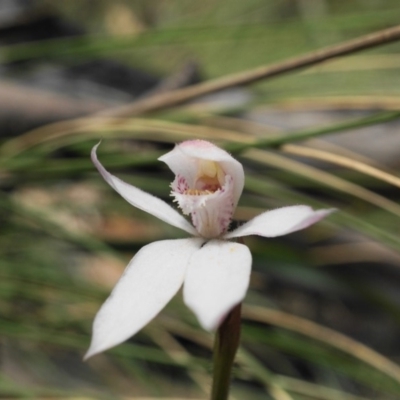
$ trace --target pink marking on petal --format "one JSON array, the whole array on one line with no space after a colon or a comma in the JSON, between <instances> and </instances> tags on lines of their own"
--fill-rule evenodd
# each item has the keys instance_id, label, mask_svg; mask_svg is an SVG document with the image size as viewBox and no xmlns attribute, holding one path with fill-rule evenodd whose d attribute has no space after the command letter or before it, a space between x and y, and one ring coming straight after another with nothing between
<instances>
[{"instance_id":1,"label":"pink marking on petal","mask_svg":"<svg viewBox=\"0 0 400 400\"><path fill-rule=\"evenodd\" d=\"M216 146L211 143L210 142L199 139L196 139L192 140L188 140L183 142L178 145L181 147L196 147L204 149L214 148Z\"/></svg>"},{"instance_id":2,"label":"pink marking on petal","mask_svg":"<svg viewBox=\"0 0 400 400\"><path fill-rule=\"evenodd\" d=\"M178 174L175 178L175 179L171 185L172 191L175 192L182 194L187 190L189 189L189 186L186 180L183 176L179 175Z\"/></svg>"}]
</instances>

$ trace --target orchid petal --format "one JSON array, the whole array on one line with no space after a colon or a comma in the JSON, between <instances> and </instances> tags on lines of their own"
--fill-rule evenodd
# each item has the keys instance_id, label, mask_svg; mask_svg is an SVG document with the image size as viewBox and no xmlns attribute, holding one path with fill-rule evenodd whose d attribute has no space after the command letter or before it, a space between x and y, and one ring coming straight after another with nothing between
<instances>
[{"instance_id":1,"label":"orchid petal","mask_svg":"<svg viewBox=\"0 0 400 400\"><path fill-rule=\"evenodd\" d=\"M191 187L196 177L198 168L197 161L202 160L215 161L221 166L225 174L229 175L233 178L234 186L233 197L234 207L236 207L243 189L244 183L244 171L241 163L236 160L228 153L224 150L204 140L189 140L175 146L173 150L159 158L159 160L165 162L175 175L184 177Z\"/></svg>"},{"instance_id":2,"label":"orchid petal","mask_svg":"<svg viewBox=\"0 0 400 400\"><path fill-rule=\"evenodd\" d=\"M148 322L154 318L176 293L182 285L190 257L198 250L203 242L200 238L168 240L155 242L142 248L131 261L109 297L96 315L93 326L93 332L91 345L86 355L85 359L121 343L143 328Z\"/></svg>"},{"instance_id":3,"label":"orchid petal","mask_svg":"<svg viewBox=\"0 0 400 400\"><path fill-rule=\"evenodd\" d=\"M185 279L183 294L185 303L196 315L204 329L211 331L218 327L227 313L237 304L242 301L246 293L249 283L252 259L251 254L247 246L238 243L213 240L208 242L198 251L194 255L190 260Z\"/></svg>"},{"instance_id":4,"label":"orchid petal","mask_svg":"<svg viewBox=\"0 0 400 400\"><path fill-rule=\"evenodd\" d=\"M162 200L135 187L123 181L109 173L102 165L97 158L96 151L100 143L92 148L91 157L94 164L107 183L125 199L134 206L164 221L193 235L197 235L197 231L195 229L185 218L169 205Z\"/></svg>"},{"instance_id":5,"label":"orchid petal","mask_svg":"<svg viewBox=\"0 0 400 400\"><path fill-rule=\"evenodd\" d=\"M262 213L233 231L224 235L224 239L253 235L258 235L266 237L274 237L288 234L305 228L319 221L331 213L335 211L335 209L329 209L313 210L311 207L303 205L299 205L297 206L290 206L276 209Z\"/></svg>"}]
</instances>

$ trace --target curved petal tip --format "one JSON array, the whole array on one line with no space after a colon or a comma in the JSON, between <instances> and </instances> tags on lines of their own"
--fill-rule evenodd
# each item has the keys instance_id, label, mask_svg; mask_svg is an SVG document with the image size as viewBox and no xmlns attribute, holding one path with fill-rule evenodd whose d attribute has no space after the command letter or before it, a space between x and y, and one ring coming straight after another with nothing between
<instances>
[{"instance_id":1,"label":"curved petal tip","mask_svg":"<svg viewBox=\"0 0 400 400\"><path fill-rule=\"evenodd\" d=\"M179 239L154 242L142 248L131 261L109 297L96 315L93 325L92 341L89 349L84 358L86 360L94 355L117 345L130 338L154 318L182 286L189 260L204 242L200 239L190 238L192 239Z\"/></svg>"},{"instance_id":2,"label":"curved petal tip","mask_svg":"<svg viewBox=\"0 0 400 400\"><path fill-rule=\"evenodd\" d=\"M169 205L162 200L150 194L143 191L138 188L123 181L107 171L97 158L96 151L101 142L94 146L91 152L91 158L94 164L106 182L127 201L132 205L150 214L171 225L183 230L192 235L197 235L197 231L185 218Z\"/></svg>"},{"instance_id":3,"label":"curved petal tip","mask_svg":"<svg viewBox=\"0 0 400 400\"><path fill-rule=\"evenodd\" d=\"M327 209L313 210L311 207L303 205L298 205L296 206L292 206L284 207L265 212L257 216L235 230L226 234L223 238L227 239L237 237L252 235L257 235L265 237L275 237L285 235L300 230L304 229L314 224L327 216L337 209Z\"/></svg>"}]
</instances>

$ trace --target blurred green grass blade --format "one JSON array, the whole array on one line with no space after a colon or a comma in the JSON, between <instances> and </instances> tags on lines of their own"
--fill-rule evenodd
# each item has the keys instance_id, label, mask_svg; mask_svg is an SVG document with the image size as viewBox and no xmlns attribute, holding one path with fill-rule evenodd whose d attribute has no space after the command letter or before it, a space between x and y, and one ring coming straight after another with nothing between
<instances>
[{"instance_id":1,"label":"blurred green grass blade","mask_svg":"<svg viewBox=\"0 0 400 400\"><path fill-rule=\"evenodd\" d=\"M281 154L263 150L251 149L244 154L244 158L260 164L260 166L270 166L287 171L288 173L301 176L319 183L320 185L329 189L336 194L345 195L345 197L354 197L390 213L400 217L400 206L394 201L359 185L342 179L329 172L300 161L291 158Z\"/></svg>"},{"instance_id":2,"label":"blurred green grass blade","mask_svg":"<svg viewBox=\"0 0 400 400\"><path fill-rule=\"evenodd\" d=\"M0 207L4 212L14 214L30 222L35 224L50 236L61 238L78 246L96 252L105 252L113 255L117 258L121 256L110 247L102 241L98 240L95 237L70 232L59 223L51 219L42 212L37 210L29 209L22 205L5 196L0 194Z\"/></svg>"},{"instance_id":3,"label":"blurred green grass blade","mask_svg":"<svg viewBox=\"0 0 400 400\"><path fill-rule=\"evenodd\" d=\"M96 300L101 301L107 291L92 287L89 283L79 284L75 282L69 282L65 277L60 279L56 282L50 282L47 276L45 278L39 277L35 279L28 277L18 277L19 272L15 271L15 264L10 264L9 269L10 271L14 270L14 273L1 273L0 276L1 281L0 284L1 291L0 298L8 298L12 295L20 295L31 300L39 300L43 299L45 289L47 295L54 291L54 295L62 296L63 301L72 301ZM5 270L4 263L0 267ZM26 264L29 264L28 259Z\"/></svg>"},{"instance_id":4,"label":"blurred green grass blade","mask_svg":"<svg viewBox=\"0 0 400 400\"><path fill-rule=\"evenodd\" d=\"M320 365L329 370L334 370L349 377L350 378L374 389L400 395L400 385L388 377L366 365L362 364L357 360L353 359L349 356L332 349L328 349L312 341L298 337L292 333L272 330L265 327L261 328L257 327L249 327L245 325L243 329L243 336L245 341L257 344L267 344L279 349L289 354L297 356L314 364Z\"/></svg>"},{"instance_id":5,"label":"blurred green grass blade","mask_svg":"<svg viewBox=\"0 0 400 400\"><path fill-rule=\"evenodd\" d=\"M253 47L260 47L254 41L260 42L260 38L276 37L274 41L263 40L264 53L271 55L282 53L290 54L295 49L308 49L318 44L314 41L306 41L310 33L302 21L294 19L272 23L255 23L249 24L245 22L233 24L225 24L221 26L220 21L212 24L209 20L201 22L196 21L196 25L188 24L179 24L162 29L147 31L138 36L112 37L86 37L64 38L24 44L10 45L2 48L2 61L6 63L39 58L52 59L85 58L108 55L129 49L131 52L145 48L156 49L160 47L176 45L194 47L216 45L223 48L230 48L229 44L235 44L235 50L240 42L242 48L248 47L241 43L250 41ZM334 32L343 32L345 36L354 35L354 30L363 31L373 29L378 21L386 20L386 26L398 23L395 15L399 8L392 10L377 10L373 12L366 11L357 13L345 13L314 20L312 26L316 29L328 29ZM288 46L278 46L283 42L287 42ZM266 57L261 54L257 58Z\"/></svg>"},{"instance_id":6,"label":"blurred green grass blade","mask_svg":"<svg viewBox=\"0 0 400 400\"><path fill-rule=\"evenodd\" d=\"M237 359L251 369L253 375L259 380L263 383L268 393L276 400L283 399L288 400L292 400L292 397L289 392L282 388L279 382L275 379L275 375L271 372L246 350L242 347L240 347L237 355Z\"/></svg>"},{"instance_id":7,"label":"blurred green grass blade","mask_svg":"<svg viewBox=\"0 0 400 400\"><path fill-rule=\"evenodd\" d=\"M323 343L329 346L349 355L354 358L371 367L393 380L397 388L400 388L400 366L385 356L358 341L335 330L323 326L313 321L274 309L270 308L255 306L245 306L243 309L243 315L246 319L272 325L306 337L319 343Z\"/></svg>"},{"instance_id":8,"label":"blurred green grass blade","mask_svg":"<svg viewBox=\"0 0 400 400\"><path fill-rule=\"evenodd\" d=\"M71 176L75 174L96 170L88 154L85 158L62 159L52 160L35 158L28 161L25 159L22 164L16 159L8 163L7 168L8 171L17 173L27 171L31 175L44 175L46 178L54 176ZM152 165L158 162L157 158L161 156L161 152L141 152L134 156L126 154L114 155L106 155L101 157L102 164L107 165L107 168L114 167L131 167Z\"/></svg>"},{"instance_id":9,"label":"blurred green grass blade","mask_svg":"<svg viewBox=\"0 0 400 400\"><path fill-rule=\"evenodd\" d=\"M92 137L98 140L102 137L112 137L112 139L127 138L146 140L151 132L152 140L159 140L163 139L168 142L178 141L193 138L210 139L210 132L214 132L213 138L224 141L230 139L231 143L226 143L225 148L232 153L239 153L250 148L274 148L284 144L322 136L326 134L337 133L392 121L400 118L400 111L380 113L370 116L312 129L288 133L262 139L257 139L239 132L189 124L173 123L167 121L139 119L127 119L122 122L111 119L105 122L95 124L96 120L76 120L52 124L31 131L18 138L9 140L2 144L1 148L3 168L31 168L31 163L35 163L37 158L43 158L49 153L65 146L85 143ZM150 151L146 154L137 154L137 163L150 161L151 156L157 154ZM40 145L44 148L40 151L36 151L36 156L32 157L32 153L26 158L25 151ZM135 163L135 157L132 157L131 163ZM76 168L79 169L79 162Z\"/></svg>"},{"instance_id":10,"label":"blurred green grass blade","mask_svg":"<svg viewBox=\"0 0 400 400\"><path fill-rule=\"evenodd\" d=\"M162 120L146 119L142 118L124 119L89 117L82 119L78 119L50 124L31 130L16 138L12 138L2 143L0 150L2 156L1 163L5 168L12 158L18 158L25 155L29 151L28 157L37 157L42 158L57 150L71 146L75 147L81 144L80 154L85 147L85 143L91 141L90 149L102 139L134 139L145 142L170 143L196 138L232 141L242 141L249 142L248 138L241 133L233 131L213 128L207 126L179 123Z\"/></svg>"},{"instance_id":11,"label":"blurred green grass blade","mask_svg":"<svg viewBox=\"0 0 400 400\"><path fill-rule=\"evenodd\" d=\"M77 350L82 353L88 348L88 336L71 332L63 332L45 327L38 321L35 326L24 321L9 321L3 320L0 325L0 334L5 337L9 337L18 340L30 341L34 343L42 343L54 347L67 348L73 350ZM127 343L111 350L109 353L115 356L129 359L129 358L162 364L185 367L188 365L184 362L178 362L171 359L164 351L151 346L142 345L131 343ZM210 362L201 359L201 358L194 358L195 362L201 365L206 365Z\"/></svg>"},{"instance_id":12,"label":"blurred green grass blade","mask_svg":"<svg viewBox=\"0 0 400 400\"><path fill-rule=\"evenodd\" d=\"M292 393L295 393L305 397L306 399L315 400L313 399L324 400L371 400L364 397L355 395L345 392L341 390L335 389L324 385L312 383L307 381L284 376L278 376L277 379L281 386Z\"/></svg>"},{"instance_id":13,"label":"blurred green grass blade","mask_svg":"<svg viewBox=\"0 0 400 400\"><path fill-rule=\"evenodd\" d=\"M230 143L225 146L227 150L235 153L251 148L260 148L277 147L283 144L314 137L319 137L329 133L342 133L350 129L354 129L394 120L400 118L400 112L389 112L325 127L256 140L238 132L200 127L160 121L153 123L145 120L127 121L121 135L121 127L119 123L110 132L111 127L105 130L112 133L113 140L124 137L142 137L143 131L155 129L166 137L170 137L171 132L186 132L181 140L189 138L192 129L195 138L200 133L209 134L213 132L214 137L220 133L220 139L230 135L241 143ZM2 152L5 156L2 160L2 168L7 171L32 171L38 174L42 173L46 176L67 172L76 174L92 168L89 156L85 159L59 160L48 160L44 159L51 148L51 151L64 147L72 141L75 145L79 143L84 144L92 137L104 135L104 125L94 126L94 131L90 134L75 136L81 130L75 127L69 132L75 137L69 137L69 133L62 141L58 137L58 124L54 125L54 135L59 139L50 146L46 142L50 139L47 134L42 146L42 151L31 156L25 152L16 157L11 155L16 148L20 152L22 148L26 147L25 136L28 138L28 143L32 142L36 136L40 137L41 130L32 132L17 139L13 139L9 142L3 143ZM156 162L161 152L153 151L139 152L133 156L123 154L104 156L110 158L107 165L120 166L128 165L133 166L149 165ZM86 130L83 122L82 129ZM43 151L46 147L48 151Z\"/></svg>"},{"instance_id":14,"label":"blurred green grass blade","mask_svg":"<svg viewBox=\"0 0 400 400\"><path fill-rule=\"evenodd\" d=\"M64 397L75 396L79 394L74 391L69 391L37 385L34 387L30 387L26 385L21 385L21 382L16 382L8 377L4 373L0 373L0 396L5 399L10 398L36 399L43 398L60 398Z\"/></svg>"},{"instance_id":15,"label":"blurred green grass blade","mask_svg":"<svg viewBox=\"0 0 400 400\"><path fill-rule=\"evenodd\" d=\"M367 300L369 304L377 309L381 310L389 316L392 321L400 327L400 307L392 297L387 295L381 288L377 288L372 284L366 280L358 279L352 279L348 277L342 278L343 284L348 285L349 288Z\"/></svg>"},{"instance_id":16,"label":"blurred green grass blade","mask_svg":"<svg viewBox=\"0 0 400 400\"><path fill-rule=\"evenodd\" d=\"M133 377L139 382L145 386L151 396L159 397L168 394L161 390L159 386L154 384L154 374L149 374L147 370L145 370L141 364L140 360L136 360L131 358L113 357L115 358L114 362L118 364L124 370L125 374L128 374Z\"/></svg>"},{"instance_id":17,"label":"blurred green grass blade","mask_svg":"<svg viewBox=\"0 0 400 400\"><path fill-rule=\"evenodd\" d=\"M400 118L400 111L394 111L392 112L383 112L370 116L351 120L336 124L314 129L309 129L302 131L294 132L258 140L253 143L240 143L229 144L225 146L227 150L235 154L251 148L271 148L278 147L285 144L318 137L332 133L342 133L347 131L361 128L377 124L386 123Z\"/></svg>"}]
</instances>

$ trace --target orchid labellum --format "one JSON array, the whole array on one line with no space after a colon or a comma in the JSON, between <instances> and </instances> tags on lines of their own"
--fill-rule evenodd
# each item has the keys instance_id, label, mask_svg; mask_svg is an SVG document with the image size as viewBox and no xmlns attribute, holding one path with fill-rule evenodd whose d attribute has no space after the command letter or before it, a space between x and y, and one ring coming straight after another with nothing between
<instances>
[{"instance_id":1,"label":"orchid labellum","mask_svg":"<svg viewBox=\"0 0 400 400\"><path fill-rule=\"evenodd\" d=\"M159 159L167 164L175 175L171 194L183 214L190 216L192 224L167 203L122 181L105 170L96 157L97 144L92 151L92 160L104 179L129 203L190 234L192 238L158 241L142 248L131 261L110 296L100 309L94 321L92 342L85 359L121 343L136 333L155 317L183 285L184 303L194 312L203 328L209 331L216 329L230 310L243 300L248 288L252 259L248 246L228 240L249 235L272 237L284 235L307 227L319 221L334 210L329 209L315 211L310 207L302 205L284 207L263 213L234 230L229 232L229 226L244 186L244 174L242 165L225 151L206 141L200 140L190 140L180 144Z\"/></svg>"}]
</instances>

